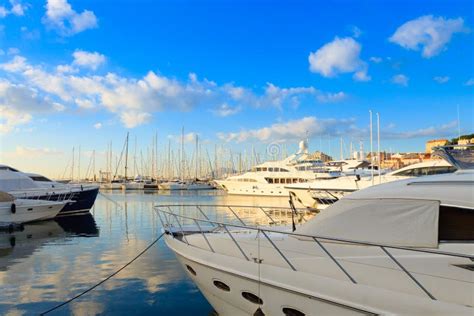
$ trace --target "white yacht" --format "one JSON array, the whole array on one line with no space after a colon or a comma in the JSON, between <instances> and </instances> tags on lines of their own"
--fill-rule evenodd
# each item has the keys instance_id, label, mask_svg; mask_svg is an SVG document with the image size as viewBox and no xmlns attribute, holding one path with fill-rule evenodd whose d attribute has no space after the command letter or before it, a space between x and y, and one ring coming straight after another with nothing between
<instances>
[{"instance_id":1,"label":"white yacht","mask_svg":"<svg viewBox=\"0 0 474 316\"><path fill-rule=\"evenodd\" d=\"M189 180L185 180L181 181L179 180L175 180L177 181L171 181L160 183L158 186L160 190L170 191L187 190L191 191L206 190L211 190L216 188L209 182Z\"/></svg>"},{"instance_id":2,"label":"white yacht","mask_svg":"<svg viewBox=\"0 0 474 316\"><path fill-rule=\"evenodd\" d=\"M367 175L361 177L360 174L342 176L338 178L324 181L315 181L304 183L293 184L285 186L292 198L297 202L310 209L324 209L346 195L358 190L363 189L378 184L385 183L408 178L447 173L453 172L457 169L444 160L437 159L410 165L387 174L373 177Z\"/></svg>"},{"instance_id":3,"label":"white yacht","mask_svg":"<svg viewBox=\"0 0 474 316\"><path fill-rule=\"evenodd\" d=\"M403 314L418 315L474 315L474 309L474 254L474 172L474 150L470 152L469 162L448 157L458 170L454 173L406 179L367 188L344 197L292 233L275 229L216 221L181 213L165 207L156 208L165 230L166 243L175 254L185 270L217 312L222 315L355 315ZM187 233L185 223L201 223Z\"/></svg>"},{"instance_id":4,"label":"white yacht","mask_svg":"<svg viewBox=\"0 0 474 316\"><path fill-rule=\"evenodd\" d=\"M68 201L50 201L42 200L20 199L15 199L15 197L5 192L0 192L0 222L5 223L16 223L18 224L36 221L51 219L55 217L61 210L65 206Z\"/></svg>"},{"instance_id":5,"label":"white yacht","mask_svg":"<svg viewBox=\"0 0 474 316\"><path fill-rule=\"evenodd\" d=\"M254 167L250 171L240 175L231 176L223 180L214 181L229 194L242 195L273 196L288 196L288 192L285 186L291 184L312 181L316 179L332 179L341 175L341 171L333 168L327 168L324 163L318 160L310 160L309 157L306 143L302 141L298 152L283 160L277 161L268 161Z\"/></svg>"},{"instance_id":6,"label":"white yacht","mask_svg":"<svg viewBox=\"0 0 474 316\"><path fill-rule=\"evenodd\" d=\"M38 174L22 172L9 166L0 164L0 191L6 192L12 195L16 198L23 199L38 199L56 201L69 200L58 215L68 215L86 213L92 208L100 188L96 185L65 184L57 182Z\"/></svg>"}]
</instances>

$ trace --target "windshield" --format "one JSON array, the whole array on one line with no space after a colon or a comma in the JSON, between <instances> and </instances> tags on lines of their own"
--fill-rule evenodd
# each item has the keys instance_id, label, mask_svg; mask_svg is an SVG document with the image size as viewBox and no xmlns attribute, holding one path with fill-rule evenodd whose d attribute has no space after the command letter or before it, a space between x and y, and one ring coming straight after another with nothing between
<instances>
[{"instance_id":1,"label":"windshield","mask_svg":"<svg viewBox=\"0 0 474 316\"><path fill-rule=\"evenodd\" d=\"M471 143L471 145L455 145L440 147L436 148L434 154L441 157L454 166L458 169L474 169L474 147Z\"/></svg>"}]
</instances>

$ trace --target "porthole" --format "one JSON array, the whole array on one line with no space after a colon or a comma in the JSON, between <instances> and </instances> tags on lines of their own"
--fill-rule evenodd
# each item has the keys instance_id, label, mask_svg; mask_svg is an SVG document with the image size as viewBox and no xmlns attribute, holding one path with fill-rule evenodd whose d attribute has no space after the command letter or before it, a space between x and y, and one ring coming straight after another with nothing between
<instances>
[{"instance_id":1,"label":"porthole","mask_svg":"<svg viewBox=\"0 0 474 316\"><path fill-rule=\"evenodd\" d=\"M260 298L256 295L252 293L248 292L242 292L242 297L251 302L255 304L257 304L262 305L263 303L262 299Z\"/></svg>"},{"instance_id":2,"label":"porthole","mask_svg":"<svg viewBox=\"0 0 474 316\"><path fill-rule=\"evenodd\" d=\"M192 275L196 276L196 272L195 271L191 266L187 265L186 264L186 268Z\"/></svg>"},{"instance_id":3,"label":"porthole","mask_svg":"<svg viewBox=\"0 0 474 316\"><path fill-rule=\"evenodd\" d=\"M300 311L289 307L286 307L282 309L282 310L285 316L305 316L305 313L304 313Z\"/></svg>"},{"instance_id":4,"label":"porthole","mask_svg":"<svg viewBox=\"0 0 474 316\"><path fill-rule=\"evenodd\" d=\"M220 281L216 280L213 281L214 286L215 286L220 289L224 291L228 292L230 291L230 287L226 284Z\"/></svg>"}]
</instances>

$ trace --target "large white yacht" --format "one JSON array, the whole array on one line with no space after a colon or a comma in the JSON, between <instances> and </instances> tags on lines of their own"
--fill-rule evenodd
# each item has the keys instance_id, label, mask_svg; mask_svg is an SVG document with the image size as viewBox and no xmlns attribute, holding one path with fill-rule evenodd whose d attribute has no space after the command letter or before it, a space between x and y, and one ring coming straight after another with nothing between
<instances>
[{"instance_id":1,"label":"large white yacht","mask_svg":"<svg viewBox=\"0 0 474 316\"><path fill-rule=\"evenodd\" d=\"M19 224L50 219L54 218L68 202L67 200L57 201L50 201L35 199L36 200L26 199L15 199L15 197L7 193L0 191L0 223L15 223Z\"/></svg>"},{"instance_id":2,"label":"large white yacht","mask_svg":"<svg viewBox=\"0 0 474 316\"><path fill-rule=\"evenodd\" d=\"M293 184L285 186L292 198L304 206L311 209L324 209L346 195L358 190L366 188L375 185L408 178L439 174L450 173L456 171L456 168L446 161L441 159L435 159L410 165L386 174L372 177L368 175L360 177L360 174L342 176L338 178L325 181L315 181L304 183Z\"/></svg>"},{"instance_id":3,"label":"large white yacht","mask_svg":"<svg viewBox=\"0 0 474 316\"><path fill-rule=\"evenodd\" d=\"M242 195L273 196L288 196L289 193L284 186L295 183L302 183L319 179L332 179L341 175L342 168L327 167L322 161L309 159L306 141L301 141L299 145L299 151L284 160L274 161L268 161L253 167L251 171L238 175L228 177L224 180L216 180L215 182L229 194Z\"/></svg>"},{"instance_id":4,"label":"large white yacht","mask_svg":"<svg viewBox=\"0 0 474 316\"><path fill-rule=\"evenodd\" d=\"M165 238L167 244L176 254L185 271L220 315L364 315L395 314L426 315L474 315L474 264L474 162L474 151L464 154L456 151L447 154L458 170L454 173L406 179L367 188L346 196L291 233L287 231L211 220L181 213L166 207L156 207L166 233ZM184 224L198 222L194 231ZM465 155L457 161L453 154Z\"/></svg>"},{"instance_id":5,"label":"large white yacht","mask_svg":"<svg viewBox=\"0 0 474 316\"><path fill-rule=\"evenodd\" d=\"M74 214L87 213L93 205L97 196L99 189L98 185L85 185L65 184L51 180L39 174L22 172L9 166L0 164L0 191L6 192L12 195L16 198L23 199L39 199L56 201L69 200L58 215L70 215Z\"/></svg>"}]
</instances>

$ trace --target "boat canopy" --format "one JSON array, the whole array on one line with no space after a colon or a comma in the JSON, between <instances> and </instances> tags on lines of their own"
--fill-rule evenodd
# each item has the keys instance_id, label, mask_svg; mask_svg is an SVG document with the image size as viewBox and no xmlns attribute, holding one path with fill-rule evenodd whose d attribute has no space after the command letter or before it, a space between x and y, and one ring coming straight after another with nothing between
<instances>
[{"instance_id":1,"label":"boat canopy","mask_svg":"<svg viewBox=\"0 0 474 316\"><path fill-rule=\"evenodd\" d=\"M438 247L438 225L440 202L432 200L398 199L394 198L372 199L356 199L344 198L337 202L329 209L323 212L295 231L294 233L327 237L339 239L345 239L362 242L376 243L393 246L416 247Z\"/></svg>"}]
</instances>

